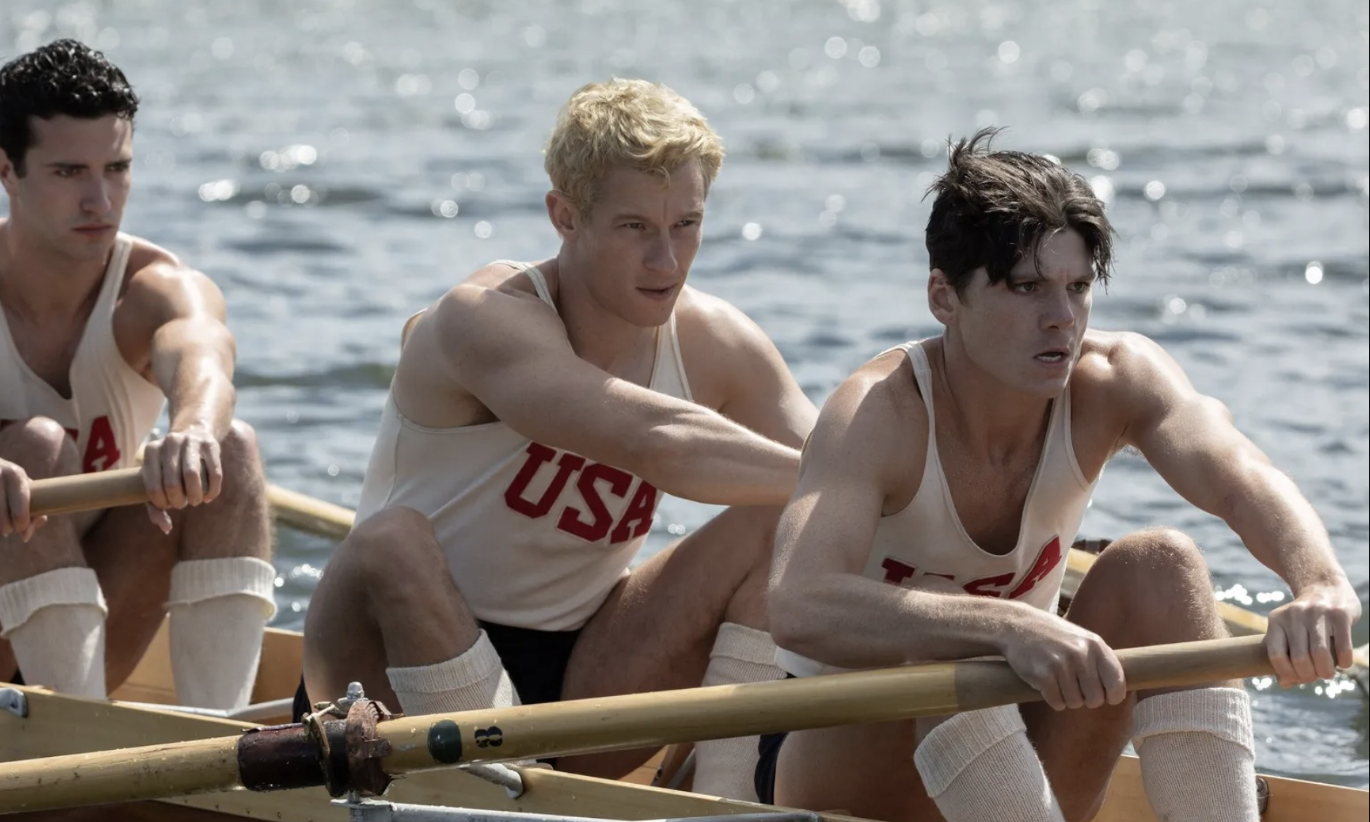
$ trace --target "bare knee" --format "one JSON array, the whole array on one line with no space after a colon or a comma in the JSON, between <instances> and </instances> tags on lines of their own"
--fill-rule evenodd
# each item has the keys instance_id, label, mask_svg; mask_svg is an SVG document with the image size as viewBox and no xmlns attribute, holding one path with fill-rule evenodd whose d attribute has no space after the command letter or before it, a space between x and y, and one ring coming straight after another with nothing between
<instances>
[{"instance_id":1,"label":"bare knee","mask_svg":"<svg viewBox=\"0 0 1370 822\"><path fill-rule=\"evenodd\" d=\"M445 580L447 575L446 559L438 543L429 519L414 509L398 506L379 511L355 526L330 561L326 573L336 570L362 584L362 589L373 595L388 597L398 594L422 597L414 586L423 587L425 580Z\"/></svg>"},{"instance_id":2,"label":"bare knee","mask_svg":"<svg viewBox=\"0 0 1370 822\"><path fill-rule=\"evenodd\" d=\"M1117 647L1214 637L1221 631L1208 566L1195 542L1183 533L1166 527L1135 532L1109 545L1087 575L1071 607L1071 620L1090 627Z\"/></svg>"},{"instance_id":3,"label":"bare knee","mask_svg":"<svg viewBox=\"0 0 1370 822\"><path fill-rule=\"evenodd\" d=\"M221 445L224 453L245 459L254 461L258 458L259 452L257 437L252 426L244 421L236 418L231 421L228 432L222 440Z\"/></svg>"},{"instance_id":4,"label":"bare knee","mask_svg":"<svg viewBox=\"0 0 1370 822\"><path fill-rule=\"evenodd\" d=\"M0 435L0 457L20 465L32 479L71 475L79 472L80 464L75 442L67 431L58 422L46 417L34 417L6 427Z\"/></svg>"},{"instance_id":5,"label":"bare knee","mask_svg":"<svg viewBox=\"0 0 1370 822\"><path fill-rule=\"evenodd\" d=\"M447 573L439 564L442 558L428 520L413 509L397 507L385 509L358 523L339 545L328 562L312 598L306 621L307 645L316 644L321 634L312 627L316 623L331 630L335 622L348 622L362 613L373 626L377 610L395 602L424 602L425 583Z\"/></svg>"},{"instance_id":6,"label":"bare knee","mask_svg":"<svg viewBox=\"0 0 1370 822\"><path fill-rule=\"evenodd\" d=\"M253 428L243 420L234 419L231 424L227 433L220 442L221 463L225 474L225 494L234 491L260 495L264 482L257 437Z\"/></svg>"},{"instance_id":7,"label":"bare knee","mask_svg":"<svg viewBox=\"0 0 1370 822\"><path fill-rule=\"evenodd\" d=\"M1110 544L1090 571L1091 575L1097 572L1117 583L1132 581L1132 586L1164 591L1174 585L1191 586L1198 583L1208 590L1210 585L1208 568L1199 548L1191 538L1178 530L1167 528L1153 528L1130 534Z\"/></svg>"}]
</instances>

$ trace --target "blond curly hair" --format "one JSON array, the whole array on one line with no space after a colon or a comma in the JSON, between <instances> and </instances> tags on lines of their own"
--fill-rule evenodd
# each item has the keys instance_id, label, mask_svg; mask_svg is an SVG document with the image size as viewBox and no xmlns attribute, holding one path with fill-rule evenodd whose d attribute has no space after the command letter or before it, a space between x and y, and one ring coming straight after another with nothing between
<instances>
[{"instance_id":1,"label":"blond curly hair","mask_svg":"<svg viewBox=\"0 0 1370 822\"><path fill-rule=\"evenodd\" d=\"M582 213L588 213L599 199L601 182L612 165L623 163L637 170L660 174L665 181L680 166L697 158L703 172L706 193L721 167L724 154L722 141L703 116L690 102L664 85L643 80L614 78L608 82L587 84L576 91L562 109L545 150L545 168L555 189L566 197Z\"/></svg>"}]
</instances>

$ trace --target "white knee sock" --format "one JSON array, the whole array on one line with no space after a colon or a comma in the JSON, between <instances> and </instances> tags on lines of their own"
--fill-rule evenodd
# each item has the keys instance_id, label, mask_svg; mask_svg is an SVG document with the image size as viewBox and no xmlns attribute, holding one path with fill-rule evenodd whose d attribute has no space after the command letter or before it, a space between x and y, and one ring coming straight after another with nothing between
<instances>
[{"instance_id":1,"label":"white knee sock","mask_svg":"<svg viewBox=\"0 0 1370 822\"><path fill-rule=\"evenodd\" d=\"M948 822L989 822L993 820L1020 822L1062 822L1063 815L1040 760L1027 735L1018 706L1009 705L964 713L954 716L932 730L916 749L914 759L928 793Z\"/></svg>"},{"instance_id":2,"label":"white knee sock","mask_svg":"<svg viewBox=\"0 0 1370 822\"><path fill-rule=\"evenodd\" d=\"M105 625L107 609L95 572L88 568L68 567L39 574L0 587L0 637L9 641L25 681L32 685L44 685L62 693L97 698L106 698L105 659Z\"/></svg>"},{"instance_id":3,"label":"white knee sock","mask_svg":"<svg viewBox=\"0 0 1370 822\"><path fill-rule=\"evenodd\" d=\"M276 611L273 598L275 570L271 564L251 556L182 561L173 567L167 604L170 615L170 651L178 702L188 706L226 710L241 708L249 703L259 664L264 627Z\"/></svg>"},{"instance_id":4,"label":"white knee sock","mask_svg":"<svg viewBox=\"0 0 1370 822\"><path fill-rule=\"evenodd\" d=\"M486 633L482 630L475 644L469 649L453 659L427 666L386 668L387 677L399 700L401 708L408 716L514 706L521 704L517 693Z\"/></svg>"},{"instance_id":5,"label":"white knee sock","mask_svg":"<svg viewBox=\"0 0 1370 822\"><path fill-rule=\"evenodd\" d=\"M784 674L774 663L776 647L769 633L726 621L720 626L702 685L707 686L778 680ZM758 801L754 785L754 773L758 758L758 736L703 741L696 744L696 770L693 783L694 792L727 798L754 802Z\"/></svg>"},{"instance_id":6,"label":"white knee sock","mask_svg":"<svg viewBox=\"0 0 1370 822\"><path fill-rule=\"evenodd\" d=\"M1255 822L1259 819L1249 698L1244 690L1233 688L1205 688L1161 694L1139 701L1134 712L1134 744L1140 759L1145 793L1156 816L1162 821L1181 820L1188 822Z\"/></svg>"}]
</instances>

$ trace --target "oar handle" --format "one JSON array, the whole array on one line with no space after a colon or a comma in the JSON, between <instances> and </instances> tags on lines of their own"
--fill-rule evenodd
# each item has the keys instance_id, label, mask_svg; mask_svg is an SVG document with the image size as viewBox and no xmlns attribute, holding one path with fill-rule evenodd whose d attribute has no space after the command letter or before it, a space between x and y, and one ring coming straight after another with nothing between
<instances>
[{"instance_id":1,"label":"oar handle","mask_svg":"<svg viewBox=\"0 0 1370 822\"><path fill-rule=\"evenodd\" d=\"M141 503L149 500L140 469L135 467L101 472L35 480L30 484L30 511L32 516L48 516Z\"/></svg>"},{"instance_id":2,"label":"oar handle","mask_svg":"<svg viewBox=\"0 0 1370 822\"><path fill-rule=\"evenodd\" d=\"M148 502L149 498L139 466L90 473L34 480L30 484L30 516L51 516L89 510L102 509ZM209 481L207 469L202 462L200 468L203 487L208 488Z\"/></svg>"}]
</instances>

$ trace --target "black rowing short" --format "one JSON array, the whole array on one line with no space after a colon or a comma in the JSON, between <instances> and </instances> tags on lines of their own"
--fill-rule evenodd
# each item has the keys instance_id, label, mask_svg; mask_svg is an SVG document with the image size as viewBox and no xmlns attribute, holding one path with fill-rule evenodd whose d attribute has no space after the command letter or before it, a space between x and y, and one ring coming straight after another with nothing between
<instances>
[{"instance_id":1,"label":"black rowing short","mask_svg":"<svg viewBox=\"0 0 1370 822\"><path fill-rule=\"evenodd\" d=\"M479 621L479 625L488 635L523 704L535 704L560 701L565 671L580 630L564 631L546 631L514 627ZM305 691L302 677L293 704L293 719L296 723L312 708ZM400 706L387 706L397 710Z\"/></svg>"},{"instance_id":2,"label":"black rowing short","mask_svg":"<svg viewBox=\"0 0 1370 822\"><path fill-rule=\"evenodd\" d=\"M754 775L754 785L760 804L774 805L774 793L779 755L783 744L789 733L787 732L760 735L758 745L758 759ZM793 679L794 675L787 673L784 679Z\"/></svg>"}]
</instances>

